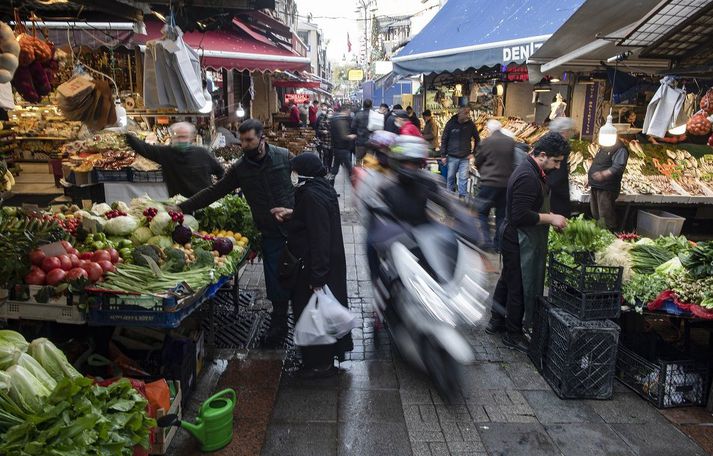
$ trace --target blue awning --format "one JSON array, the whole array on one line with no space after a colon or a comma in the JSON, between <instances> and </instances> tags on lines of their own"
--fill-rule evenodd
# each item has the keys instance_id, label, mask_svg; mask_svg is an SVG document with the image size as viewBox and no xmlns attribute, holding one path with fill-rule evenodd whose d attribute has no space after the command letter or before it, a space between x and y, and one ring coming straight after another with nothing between
<instances>
[{"instance_id":1,"label":"blue awning","mask_svg":"<svg viewBox=\"0 0 713 456\"><path fill-rule=\"evenodd\" d=\"M427 25L392 59L394 71L402 75L440 73L514 63L524 63L580 6L585 0L449 0Z\"/></svg>"}]
</instances>

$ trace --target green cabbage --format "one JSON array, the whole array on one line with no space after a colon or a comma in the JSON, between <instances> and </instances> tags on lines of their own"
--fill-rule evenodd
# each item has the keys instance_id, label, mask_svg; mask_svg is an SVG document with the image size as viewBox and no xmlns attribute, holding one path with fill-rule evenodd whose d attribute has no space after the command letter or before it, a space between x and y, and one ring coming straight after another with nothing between
<instances>
[{"instance_id":1,"label":"green cabbage","mask_svg":"<svg viewBox=\"0 0 713 456\"><path fill-rule=\"evenodd\" d=\"M19 354L26 351L29 345L22 335L12 330L0 330L0 369L5 369L14 364Z\"/></svg>"},{"instance_id":2,"label":"green cabbage","mask_svg":"<svg viewBox=\"0 0 713 456\"><path fill-rule=\"evenodd\" d=\"M170 231L172 231L170 226L172 222L171 216L166 212L159 212L150 222L149 226L153 234L156 235L166 234Z\"/></svg>"},{"instance_id":3,"label":"green cabbage","mask_svg":"<svg viewBox=\"0 0 713 456\"><path fill-rule=\"evenodd\" d=\"M51 342L45 338L39 338L32 341L29 347L29 353L57 382L65 377L74 378L82 376L68 361L64 353L60 350Z\"/></svg>"},{"instance_id":4,"label":"green cabbage","mask_svg":"<svg viewBox=\"0 0 713 456\"><path fill-rule=\"evenodd\" d=\"M9 378L9 397L19 406L27 412L39 412L43 407L45 402L45 398L49 397L51 393L43 384L26 369L18 364L7 369L6 373Z\"/></svg>"},{"instance_id":5,"label":"green cabbage","mask_svg":"<svg viewBox=\"0 0 713 456\"><path fill-rule=\"evenodd\" d=\"M199 224L198 220L194 217L188 214L184 214L184 218L183 225L189 228L193 231L198 231L199 229Z\"/></svg>"},{"instance_id":6,"label":"green cabbage","mask_svg":"<svg viewBox=\"0 0 713 456\"><path fill-rule=\"evenodd\" d=\"M26 369L51 392L56 386L56 382L42 366L31 356L26 353L20 353L15 364Z\"/></svg>"},{"instance_id":7,"label":"green cabbage","mask_svg":"<svg viewBox=\"0 0 713 456\"><path fill-rule=\"evenodd\" d=\"M129 216L121 216L110 219L105 225L103 230L110 235L120 236L124 236L128 235L132 233L138 228L139 224L137 220L133 217Z\"/></svg>"},{"instance_id":8,"label":"green cabbage","mask_svg":"<svg viewBox=\"0 0 713 456\"><path fill-rule=\"evenodd\" d=\"M131 237L132 242L136 245L141 245L147 243L148 241L153 235L152 231L147 227L138 227L133 233Z\"/></svg>"},{"instance_id":9,"label":"green cabbage","mask_svg":"<svg viewBox=\"0 0 713 456\"><path fill-rule=\"evenodd\" d=\"M663 275L670 275L676 272L683 271L684 269L680 258L677 256L655 268L655 273Z\"/></svg>"},{"instance_id":10,"label":"green cabbage","mask_svg":"<svg viewBox=\"0 0 713 456\"><path fill-rule=\"evenodd\" d=\"M171 237L162 235L158 235L150 238L147 243L149 245L153 245L164 249L172 247L174 243Z\"/></svg>"}]
</instances>

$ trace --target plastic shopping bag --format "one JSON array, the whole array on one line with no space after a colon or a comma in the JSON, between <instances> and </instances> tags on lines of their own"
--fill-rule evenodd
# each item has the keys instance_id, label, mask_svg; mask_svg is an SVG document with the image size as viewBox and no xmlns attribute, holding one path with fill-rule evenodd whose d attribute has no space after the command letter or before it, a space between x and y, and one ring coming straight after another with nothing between
<instances>
[{"instance_id":1,"label":"plastic shopping bag","mask_svg":"<svg viewBox=\"0 0 713 456\"><path fill-rule=\"evenodd\" d=\"M334 337L339 338L343 337L358 325L356 316L345 307L341 305L332 293L328 286L324 286L323 290L314 293L317 297L317 307L325 323L325 327L328 334Z\"/></svg>"},{"instance_id":2,"label":"plastic shopping bag","mask_svg":"<svg viewBox=\"0 0 713 456\"><path fill-rule=\"evenodd\" d=\"M369 113L367 128L371 132L385 129L384 128L384 115L377 111L371 110Z\"/></svg>"},{"instance_id":3,"label":"plastic shopping bag","mask_svg":"<svg viewBox=\"0 0 713 456\"><path fill-rule=\"evenodd\" d=\"M326 322L319 309L317 304L318 298L317 294L313 294L297 322L294 331L294 343L299 346L326 345L336 343L336 338L329 334L326 327Z\"/></svg>"}]
</instances>

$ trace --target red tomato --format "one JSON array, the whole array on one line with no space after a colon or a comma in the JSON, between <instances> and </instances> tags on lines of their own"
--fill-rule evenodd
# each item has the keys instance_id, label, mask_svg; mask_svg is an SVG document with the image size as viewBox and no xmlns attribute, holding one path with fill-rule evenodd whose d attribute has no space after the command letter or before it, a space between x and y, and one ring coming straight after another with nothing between
<instances>
[{"instance_id":1,"label":"red tomato","mask_svg":"<svg viewBox=\"0 0 713 456\"><path fill-rule=\"evenodd\" d=\"M79 279L80 277L87 278L88 278L88 274L87 273L84 269L80 268L74 268L67 272L65 279L68 281L73 281Z\"/></svg>"},{"instance_id":2,"label":"red tomato","mask_svg":"<svg viewBox=\"0 0 713 456\"><path fill-rule=\"evenodd\" d=\"M70 254L79 255L79 252L74 248L69 248L71 249L67 249L67 253Z\"/></svg>"},{"instance_id":3,"label":"red tomato","mask_svg":"<svg viewBox=\"0 0 713 456\"><path fill-rule=\"evenodd\" d=\"M65 271L72 269L73 265L72 261L68 255L61 255L57 257L60 261L61 265L60 267Z\"/></svg>"},{"instance_id":4,"label":"red tomato","mask_svg":"<svg viewBox=\"0 0 713 456\"><path fill-rule=\"evenodd\" d=\"M24 278L25 283L32 285L44 285L46 277L45 273L41 269L37 268L28 273Z\"/></svg>"},{"instance_id":5,"label":"red tomato","mask_svg":"<svg viewBox=\"0 0 713 456\"><path fill-rule=\"evenodd\" d=\"M92 260L93 256L93 252L85 252L78 255L81 260Z\"/></svg>"},{"instance_id":6,"label":"red tomato","mask_svg":"<svg viewBox=\"0 0 713 456\"><path fill-rule=\"evenodd\" d=\"M58 268L59 269L54 269L47 273L46 277L46 281L48 285L54 286L65 280L66 275L66 271Z\"/></svg>"},{"instance_id":7,"label":"red tomato","mask_svg":"<svg viewBox=\"0 0 713 456\"><path fill-rule=\"evenodd\" d=\"M86 271L91 282L95 282L99 280L102 276L104 272L103 268L97 263L93 262L87 264L85 268Z\"/></svg>"},{"instance_id":8,"label":"red tomato","mask_svg":"<svg viewBox=\"0 0 713 456\"><path fill-rule=\"evenodd\" d=\"M79 257L75 254L68 254L68 256L70 259L73 268L79 267L80 263Z\"/></svg>"},{"instance_id":9,"label":"red tomato","mask_svg":"<svg viewBox=\"0 0 713 456\"><path fill-rule=\"evenodd\" d=\"M40 266L46 256L46 255L43 251L39 249L36 249L31 252L30 252L29 256L30 260L33 265Z\"/></svg>"},{"instance_id":10,"label":"red tomato","mask_svg":"<svg viewBox=\"0 0 713 456\"><path fill-rule=\"evenodd\" d=\"M108 251L110 255L110 261L115 264L116 263L117 263L120 257L120 256L117 250L113 248L109 248Z\"/></svg>"},{"instance_id":11,"label":"red tomato","mask_svg":"<svg viewBox=\"0 0 713 456\"><path fill-rule=\"evenodd\" d=\"M87 266L87 265L91 263L91 260L80 259L78 267L79 267L86 270Z\"/></svg>"},{"instance_id":12,"label":"red tomato","mask_svg":"<svg viewBox=\"0 0 713 456\"><path fill-rule=\"evenodd\" d=\"M69 253L69 249L71 249L73 248L71 244L67 241L65 240L61 240L63 241L60 241L62 245L65 250L65 251Z\"/></svg>"},{"instance_id":13,"label":"red tomato","mask_svg":"<svg viewBox=\"0 0 713 456\"><path fill-rule=\"evenodd\" d=\"M115 270L114 264L110 261L103 260L96 263L100 265L104 272L114 272Z\"/></svg>"},{"instance_id":14,"label":"red tomato","mask_svg":"<svg viewBox=\"0 0 713 456\"><path fill-rule=\"evenodd\" d=\"M48 272L52 270L57 268L61 268L62 266L61 260L57 257L45 257L42 262L42 263L41 267L44 272Z\"/></svg>"},{"instance_id":15,"label":"red tomato","mask_svg":"<svg viewBox=\"0 0 713 456\"><path fill-rule=\"evenodd\" d=\"M106 250L96 250L93 255L92 259L94 262L103 261L101 260L111 261L111 254Z\"/></svg>"}]
</instances>

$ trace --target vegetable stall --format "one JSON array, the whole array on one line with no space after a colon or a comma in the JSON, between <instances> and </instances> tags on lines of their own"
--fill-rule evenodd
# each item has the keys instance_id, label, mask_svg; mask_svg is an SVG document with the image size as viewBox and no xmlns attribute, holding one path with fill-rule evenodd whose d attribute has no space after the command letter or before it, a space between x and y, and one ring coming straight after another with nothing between
<instances>
[{"instance_id":1,"label":"vegetable stall","mask_svg":"<svg viewBox=\"0 0 713 456\"><path fill-rule=\"evenodd\" d=\"M161 202L144 196L128 202L96 203L83 208L75 205L55 205L45 211L5 206L0 209L0 257L14 260L0 263L0 319L24 335L35 332L57 336L57 347L44 337L27 344L19 333L0 329L0 434L4 434L1 454L34 454L31 446L51 444L56 448L92 448L82 454L130 454L135 445L140 454L162 454L170 442L153 421L159 408L164 415L186 402L211 346L214 327L203 325L201 319L212 312L214 296L226 292L236 303L239 272L251 254L251 245L259 240L247 202L239 195L230 195L191 216L170 209L182 201L181 196ZM60 421L74 432L57 435L57 425ZM160 404L152 404L157 382L162 392ZM68 355L63 355L59 344L67 344ZM96 430L84 436L86 429Z\"/></svg>"}]
</instances>

